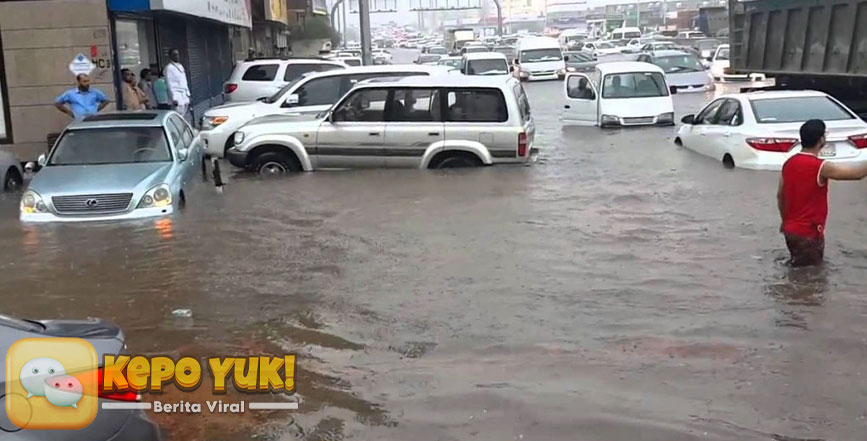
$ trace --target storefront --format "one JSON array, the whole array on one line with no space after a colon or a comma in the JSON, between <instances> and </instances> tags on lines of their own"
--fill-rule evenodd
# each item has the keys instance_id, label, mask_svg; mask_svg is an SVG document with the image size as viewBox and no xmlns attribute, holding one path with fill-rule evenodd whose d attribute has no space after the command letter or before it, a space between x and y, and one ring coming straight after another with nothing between
<instances>
[{"instance_id":1,"label":"storefront","mask_svg":"<svg viewBox=\"0 0 867 441\"><path fill-rule=\"evenodd\" d=\"M109 0L109 4L118 70L128 68L138 73L145 68L153 70L163 69L169 62L168 54L171 49L178 49L181 63L185 66L191 93L192 119L197 120L205 110L222 102L222 84L229 77L238 55L246 53L246 47L240 50L236 47L249 41L249 31L252 26L250 0Z\"/></svg>"}]
</instances>

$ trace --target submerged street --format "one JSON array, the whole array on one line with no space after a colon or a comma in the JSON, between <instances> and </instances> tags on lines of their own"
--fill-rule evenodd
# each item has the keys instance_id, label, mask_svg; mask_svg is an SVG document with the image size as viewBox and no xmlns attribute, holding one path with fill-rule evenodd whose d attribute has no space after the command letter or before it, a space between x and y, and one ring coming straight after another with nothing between
<instances>
[{"instance_id":1,"label":"submerged street","mask_svg":"<svg viewBox=\"0 0 867 441\"><path fill-rule=\"evenodd\" d=\"M862 372L867 357L864 286L867 281L867 247L863 235L867 206L864 183L832 184L825 268L788 269L775 198L778 173L725 169L721 163L673 145L675 128L604 129L560 126L562 82L525 83L535 121L539 159L534 165L445 171L409 170L320 171L267 181L251 174L233 174L221 195L208 183L199 184L183 212L166 219L82 225L22 225L18 220L18 194L0 195L1 304L10 316L71 318L104 317L123 327L131 353L195 355L297 352L299 411L256 416L154 416L172 440L234 438L252 433L271 439L513 440L611 440L845 440L866 438L867 379ZM699 109L711 97L702 93L674 96L676 120ZM173 309L192 309L191 319L174 318Z\"/></svg>"}]
</instances>

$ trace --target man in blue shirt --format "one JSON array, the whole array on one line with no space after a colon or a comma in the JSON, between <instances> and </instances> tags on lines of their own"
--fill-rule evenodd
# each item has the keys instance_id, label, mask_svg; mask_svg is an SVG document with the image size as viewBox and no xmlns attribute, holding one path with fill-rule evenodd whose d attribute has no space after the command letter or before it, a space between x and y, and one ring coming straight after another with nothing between
<instances>
[{"instance_id":1,"label":"man in blue shirt","mask_svg":"<svg viewBox=\"0 0 867 441\"><path fill-rule=\"evenodd\" d=\"M110 103L107 97L102 91L95 88L91 89L90 86L91 81L89 75L85 74L80 74L76 76L77 84L77 88L68 90L59 96L55 101L55 105L60 111L69 115L76 119L82 119L86 116L96 114Z\"/></svg>"}]
</instances>

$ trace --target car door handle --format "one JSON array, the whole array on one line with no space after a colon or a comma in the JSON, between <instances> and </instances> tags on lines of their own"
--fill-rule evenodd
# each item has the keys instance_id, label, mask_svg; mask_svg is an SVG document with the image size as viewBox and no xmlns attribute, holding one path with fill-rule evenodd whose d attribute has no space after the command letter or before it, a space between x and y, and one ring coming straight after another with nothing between
<instances>
[{"instance_id":1,"label":"car door handle","mask_svg":"<svg viewBox=\"0 0 867 441\"><path fill-rule=\"evenodd\" d=\"M369 136L378 136L381 135L377 132L369 132Z\"/></svg>"},{"instance_id":2,"label":"car door handle","mask_svg":"<svg viewBox=\"0 0 867 441\"><path fill-rule=\"evenodd\" d=\"M439 132L429 132L428 135L431 136L439 136Z\"/></svg>"},{"instance_id":3,"label":"car door handle","mask_svg":"<svg viewBox=\"0 0 867 441\"><path fill-rule=\"evenodd\" d=\"M571 109L571 106L569 105L564 105L564 108L569 109Z\"/></svg>"}]
</instances>

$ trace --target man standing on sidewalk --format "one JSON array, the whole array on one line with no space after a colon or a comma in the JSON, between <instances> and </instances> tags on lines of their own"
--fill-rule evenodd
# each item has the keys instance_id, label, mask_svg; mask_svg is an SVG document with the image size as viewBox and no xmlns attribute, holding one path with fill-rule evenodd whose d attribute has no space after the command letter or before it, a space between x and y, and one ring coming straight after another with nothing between
<instances>
[{"instance_id":1,"label":"man standing on sidewalk","mask_svg":"<svg viewBox=\"0 0 867 441\"><path fill-rule=\"evenodd\" d=\"M134 73L128 69L122 69L121 73L123 82L121 87L122 91L122 110L145 110L147 107L147 100L146 95L137 85Z\"/></svg>"},{"instance_id":2,"label":"man standing on sidewalk","mask_svg":"<svg viewBox=\"0 0 867 441\"><path fill-rule=\"evenodd\" d=\"M87 116L96 114L108 105L109 101L106 95L98 89L90 87L91 80L88 74L80 74L76 76L77 87L69 90L60 95L55 101L55 107L62 112L76 119L82 119Z\"/></svg>"},{"instance_id":3,"label":"man standing on sidewalk","mask_svg":"<svg viewBox=\"0 0 867 441\"><path fill-rule=\"evenodd\" d=\"M170 62L165 68L165 76L168 86L170 96L176 111L186 118L190 103L190 92L187 78L184 66L180 63L180 55L178 49L170 49L169 54Z\"/></svg>"},{"instance_id":4,"label":"man standing on sidewalk","mask_svg":"<svg viewBox=\"0 0 867 441\"><path fill-rule=\"evenodd\" d=\"M824 234L828 211L828 185L830 180L860 180L867 177L867 162L851 163L847 164L819 159L819 153L826 144L826 124L820 120L810 120L803 124L800 130L802 150L788 159L783 166L777 194L778 206L782 219L781 231L784 235L787 246L791 254L791 263L794 267L820 265L824 257Z\"/></svg>"}]
</instances>

